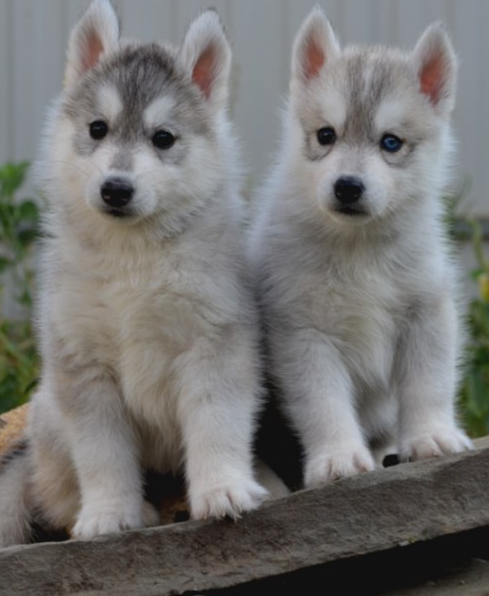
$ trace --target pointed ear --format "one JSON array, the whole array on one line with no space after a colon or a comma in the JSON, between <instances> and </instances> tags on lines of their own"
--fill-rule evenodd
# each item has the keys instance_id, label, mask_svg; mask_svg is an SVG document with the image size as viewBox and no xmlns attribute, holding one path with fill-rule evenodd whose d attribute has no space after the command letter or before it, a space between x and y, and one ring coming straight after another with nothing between
<instances>
[{"instance_id":1,"label":"pointed ear","mask_svg":"<svg viewBox=\"0 0 489 596\"><path fill-rule=\"evenodd\" d=\"M418 76L421 92L427 96L437 112L442 115L448 115L453 109L455 101L455 92L457 72L457 62L452 45L442 25L438 23L429 27L421 37L416 45L412 55L412 60Z\"/></svg>"},{"instance_id":2,"label":"pointed ear","mask_svg":"<svg viewBox=\"0 0 489 596\"><path fill-rule=\"evenodd\" d=\"M229 79L231 67L231 49L219 17L215 10L207 10L192 22L185 37L180 53L180 60L193 82L200 90L208 102L216 106L222 107L227 104Z\"/></svg>"},{"instance_id":3,"label":"pointed ear","mask_svg":"<svg viewBox=\"0 0 489 596\"><path fill-rule=\"evenodd\" d=\"M325 65L337 59L341 52L339 43L331 26L322 9L316 6L304 21L294 41L292 57L292 78L303 84L307 84L313 79L317 77Z\"/></svg>"},{"instance_id":4,"label":"pointed ear","mask_svg":"<svg viewBox=\"0 0 489 596\"><path fill-rule=\"evenodd\" d=\"M71 87L87 72L96 65L103 54L113 49L117 46L120 34L119 23L115 12L109 0L93 0L73 30L70 37L67 55L67 62L64 79L64 85L66 89Z\"/></svg>"}]
</instances>

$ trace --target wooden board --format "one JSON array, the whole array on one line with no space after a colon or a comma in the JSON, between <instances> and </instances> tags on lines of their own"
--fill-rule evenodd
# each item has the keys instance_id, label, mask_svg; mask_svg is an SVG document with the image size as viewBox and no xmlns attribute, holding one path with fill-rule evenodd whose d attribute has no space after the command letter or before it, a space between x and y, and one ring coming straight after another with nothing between
<instances>
[{"instance_id":1,"label":"wooden board","mask_svg":"<svg viewBox=\"0 0 489 596\"><path fill-rule=\"evenodd\" d=\"M229 521L185 522L102 537L90 542L70 541L8 548L0 551L0 583L2 596L59 596L79 594L94 596L159 596L228 587L343 560L352 559L459 533L489 525L489 447L484 447L460 455L400 465L344 480L317 490L298 491L285 498L270 502L235 523Z\"/></svg>"}]
</instances>

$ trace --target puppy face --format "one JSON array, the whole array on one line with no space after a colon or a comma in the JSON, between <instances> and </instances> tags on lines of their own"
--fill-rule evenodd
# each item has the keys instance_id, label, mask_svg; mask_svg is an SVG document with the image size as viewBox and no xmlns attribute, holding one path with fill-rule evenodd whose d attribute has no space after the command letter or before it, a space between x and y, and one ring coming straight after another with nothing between
<instances>
[{"instance_id":1,"label":"puppy face","mask_svg":"<svg viewBox=\"0 0 489 596\"><path fill-rule=\"evenodd\" d=\"M74 31L70 43L61 107L51 125L50 154L58 186L55 195L65 197L65 204L57 206L80 217L85 208L117 226L152 221L167 234L178 233L189 219L203 207L220 183L219 113L226 100L231 52L216 13L209 10L193 22L179 51L154 44L124 44L119 41L118 23L109 2L95 2Z\"/></svg>"},{"instance_id":2,"label":"puppy face","mask_svg":"<svg viewBox=\"0 0 489 596\"><path fill-rule=\"evenodd\" d=\"M64 107L65 125L69 131L68 162L75 164L74 184L87 206L104 216L128 223L192 208L191 197L211 191L208 175L217 156L216 137L211 115L197 89L181 75L170 56L157 46L135 46L118 53L112 60L106 61L69 95Z\"/></svg>"},{"instance_id":3,"label":"puppy face","mask_svg":"<svg viewBox=\"0 0 489 596\"><path fill-rule=\"evenodd\" d=\"M321 10L314 10L297 36L294 49L291 88L291 125L296 151L294 158L304 173L319 209L333 221L353 225L388 216L411 198L433 192L433 186L439 185L440 167L444 161L446 121L453 105L454 60L445 34L437 27L428 31L410 55L381 48L347 48L343 52Z\"/></svg>"}]
</instances>

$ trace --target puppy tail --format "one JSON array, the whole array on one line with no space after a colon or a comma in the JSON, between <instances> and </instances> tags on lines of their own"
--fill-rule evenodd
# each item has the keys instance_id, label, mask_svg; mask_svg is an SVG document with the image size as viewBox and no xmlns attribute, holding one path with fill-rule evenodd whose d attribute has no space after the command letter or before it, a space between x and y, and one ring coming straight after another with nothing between
<instances>
[{"instance_id":1,"label":"puppy tail","mask_svg":"<svg viewBox=\"0 0 489 596\"><path fill-rule=\"evenodd\" d=\"M0 548L29 542L31 535L31 521L32 515L28 503L28 488L30 473L30 448L27 440L21 439L10 448L0 459Z\"/></svg>"}]
</instances>

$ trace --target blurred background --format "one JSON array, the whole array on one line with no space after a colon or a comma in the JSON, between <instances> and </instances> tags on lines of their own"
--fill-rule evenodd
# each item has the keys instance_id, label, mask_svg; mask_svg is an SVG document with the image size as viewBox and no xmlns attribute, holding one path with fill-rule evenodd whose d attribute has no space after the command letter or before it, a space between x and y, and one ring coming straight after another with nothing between
<instances>
[{"instance_id":1,"label":"blurred background","mask_svg":"<svg viewBox=\"0 0 489 596\"><path fill-rule=\"evenodd\" d=\"M463 266L462 285L471 337L463 400L474 402L467 406L479 420L476 433L489 432L489 268L486 257L489 232L489 153L488 149L489 129L489 1L483 0L300 0L112 0L123 23L123 35L147 41L164 40L179 44L190 21L203 9L212 6L218 10L232 42L234 53L232 112L243 147L243 156L248 173L246 193L250 195L265 175L280 137L279 109L287 92L292 41L301 23L316 2L323 6L343 44L383 43L410 49L432 21L444 21L459 56L460 64L457 105L454 118L455 133L458 140L458 159L453 183L447 190L448 215L447 224L459 242ZM60 90L69 32L88 4L88 0L0 0L0 165L0 236L3 302L0 335L0 411L24 399L34 384L34 356L27 358L29 371L19 386L18 359L35 348L27 328L24 344L10 320L29 319L32 288L32 273L28 264L37 218L35 190L29 182L29 164L35 158L47 106ZM2 397L2 375L9 380L6 391L10 397ZM18 351L13 358L9 345Z\"/></svg>"}]
</instances>

